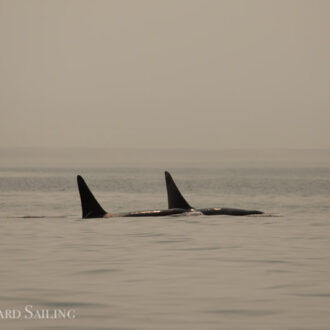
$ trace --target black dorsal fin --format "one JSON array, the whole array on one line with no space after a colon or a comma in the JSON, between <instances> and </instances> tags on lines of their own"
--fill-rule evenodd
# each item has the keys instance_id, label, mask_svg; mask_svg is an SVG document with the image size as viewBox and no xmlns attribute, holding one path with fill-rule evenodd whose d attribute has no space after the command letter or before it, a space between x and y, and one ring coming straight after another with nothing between
<instances>
[{"instance_id":1,"label":"black dorsal fin","mask_svg":"<svg viewBox=\"0 0 330 330\"><path fill-rule=\"evenodd\" d=\"M83 178L79 175L77 177L77 181L80 195L82 210L82 217L85 218L102 218L107 213L104 210L97 201L85 182Z\"/></svg>"},{"instance_id":2,"label":"black dorsal fin","mask_svg":"<svg viewBox=\"0 0 330 330\"><path fill-rule=\"evenodd\" d=\"M188 203L182 195L175 183L169 172L165 171L165 175L167 191L168 199L168 208L170 209L174 208L189 209L193 209L193 207L188 204Z\"/></svg>"}]
</instances>

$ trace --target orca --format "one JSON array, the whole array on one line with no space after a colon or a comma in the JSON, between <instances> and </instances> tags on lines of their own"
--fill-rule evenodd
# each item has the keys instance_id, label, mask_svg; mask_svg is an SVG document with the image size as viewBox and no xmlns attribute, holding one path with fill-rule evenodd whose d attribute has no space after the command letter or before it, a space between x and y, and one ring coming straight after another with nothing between
<instances>
[{"instance_id":1,"label":"orca","mask_svg":"<svg viewBox=\"0 0 330 330\"><path fill-rule=\"evenodd\" d=\"M96 199L82 177L79 174L77 177L77 182L80 196L82 211L82 219L93 218L100 218L123 217L133 217L168 216L178 214L186 213L187 211L186 209L178 208L174 208L162 210L154 210L136 211L124 213L120 213L116 214L106 212L101 206Z\"/></svg>"},{"instance_id":2,"label":"orca","mask_svg":"<svg viewBox=\"0 0 330 330\"><path fill-rule=\"evenodd\" d=\"M195 208L190 205L185 199L179 190L172 177L168 171L165 171L165 177L167 190L168 200L168 209L185 209L188 211L196 211L201 213L205 215L222 215L241 216L257 214L264 214L264 212L255 210L249 210L230 208Z\"/></svg>"}]
</instances>

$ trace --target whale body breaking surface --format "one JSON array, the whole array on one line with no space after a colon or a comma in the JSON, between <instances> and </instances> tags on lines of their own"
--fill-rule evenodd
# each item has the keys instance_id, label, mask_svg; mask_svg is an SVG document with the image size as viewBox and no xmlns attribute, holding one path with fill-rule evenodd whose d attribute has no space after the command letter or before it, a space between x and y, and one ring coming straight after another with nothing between
<instances>
[{"instance_id":1,"label":"whale body breaking surface","mask_svg":"<svg viewBox=\"0 0 330 330\"><path fill-rule=\"evenodd\" d=\"M247 210L231 208L222 208L218 207L214 208L194 208L187 202L177 187L169 172L165 171L165 176L168 201L168 209L156 210L152 210L134 211L122 213L109 213L105 211L96 199L83 178L79 174L77 177L77 182L81 201L82 213L82 218L101 218L124 217L150 217L169 216L181 214L192 215L197 215L201 214L206 215L225 215L240 216L258 214L263 214L263 212L255 210Z\"/></svg>"}]
</instances>

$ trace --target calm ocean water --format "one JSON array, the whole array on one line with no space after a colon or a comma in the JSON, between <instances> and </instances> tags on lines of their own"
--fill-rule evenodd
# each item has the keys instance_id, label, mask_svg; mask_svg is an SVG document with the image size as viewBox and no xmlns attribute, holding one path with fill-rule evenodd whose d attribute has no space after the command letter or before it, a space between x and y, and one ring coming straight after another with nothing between
<instances>
[{"instance_id":1,"label":"calm ocean water","mask_svg":"<svg viewBox=\"0 0 330 330\"><path fill-rule=\"evenodd\" d=\"M330 167L327 160L302 162L300 158L296 161L268 162L251 162L251 158L206 164L172 160L172 167L164 168L158 164L144 166L143 161L129 162L114 166L75 166L59 161L62 166L38 166L38 161L24 165L24 161L7 155L0 167L0 310L15 309L23 313L27 305L35 310L74 310L75 319L23 319L0 319L0 329L209 329L330 329ZM263 210L266 214L262 216L235 217L225 216L178 216L154 218L123 218L82 220L76 180L77 173L83 175L96 197L107 211L116 212L163 208L167 207L164 173L165 168L170 171L187 200L195 207L232 207Z\"/></svg>"}]
</instances>

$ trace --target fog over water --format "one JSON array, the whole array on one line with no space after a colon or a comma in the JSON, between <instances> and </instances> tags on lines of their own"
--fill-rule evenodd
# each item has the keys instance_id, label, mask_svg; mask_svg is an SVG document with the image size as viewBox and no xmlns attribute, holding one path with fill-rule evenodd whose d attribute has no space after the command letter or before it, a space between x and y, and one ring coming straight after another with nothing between
<instances>
[{"instance_id":1,"label":"fog over water","mask_svg":"<svg viewBox=\"0 0 330 330\"><path fill-rule=\"evenodd\" d=\"M63 146L129 148L330 148L330 60L330 2L326 0L265 0L235 1L227 0L133 1L73 0L43 1L0 0L0 42L1 46L0 65L0 147L38 147Z\"/></svg>"},{"instance_id":2,"label":"fog over water","mask_svg":"<svg viewBox=\"0 0 330 330\"><path fill-rule=\"evenodd\" d=\"M0 148L1 158L0 167L24 167L28 168L39 167L72 167L77 169L87 167L96 168L133 167L148 168L150 167L164 169L175 167L191 168L244 167L248 166L253 167L330 167L330 150L284 149L179 149L157 149L85 148Z\"/></svg>"}]
</instances>

